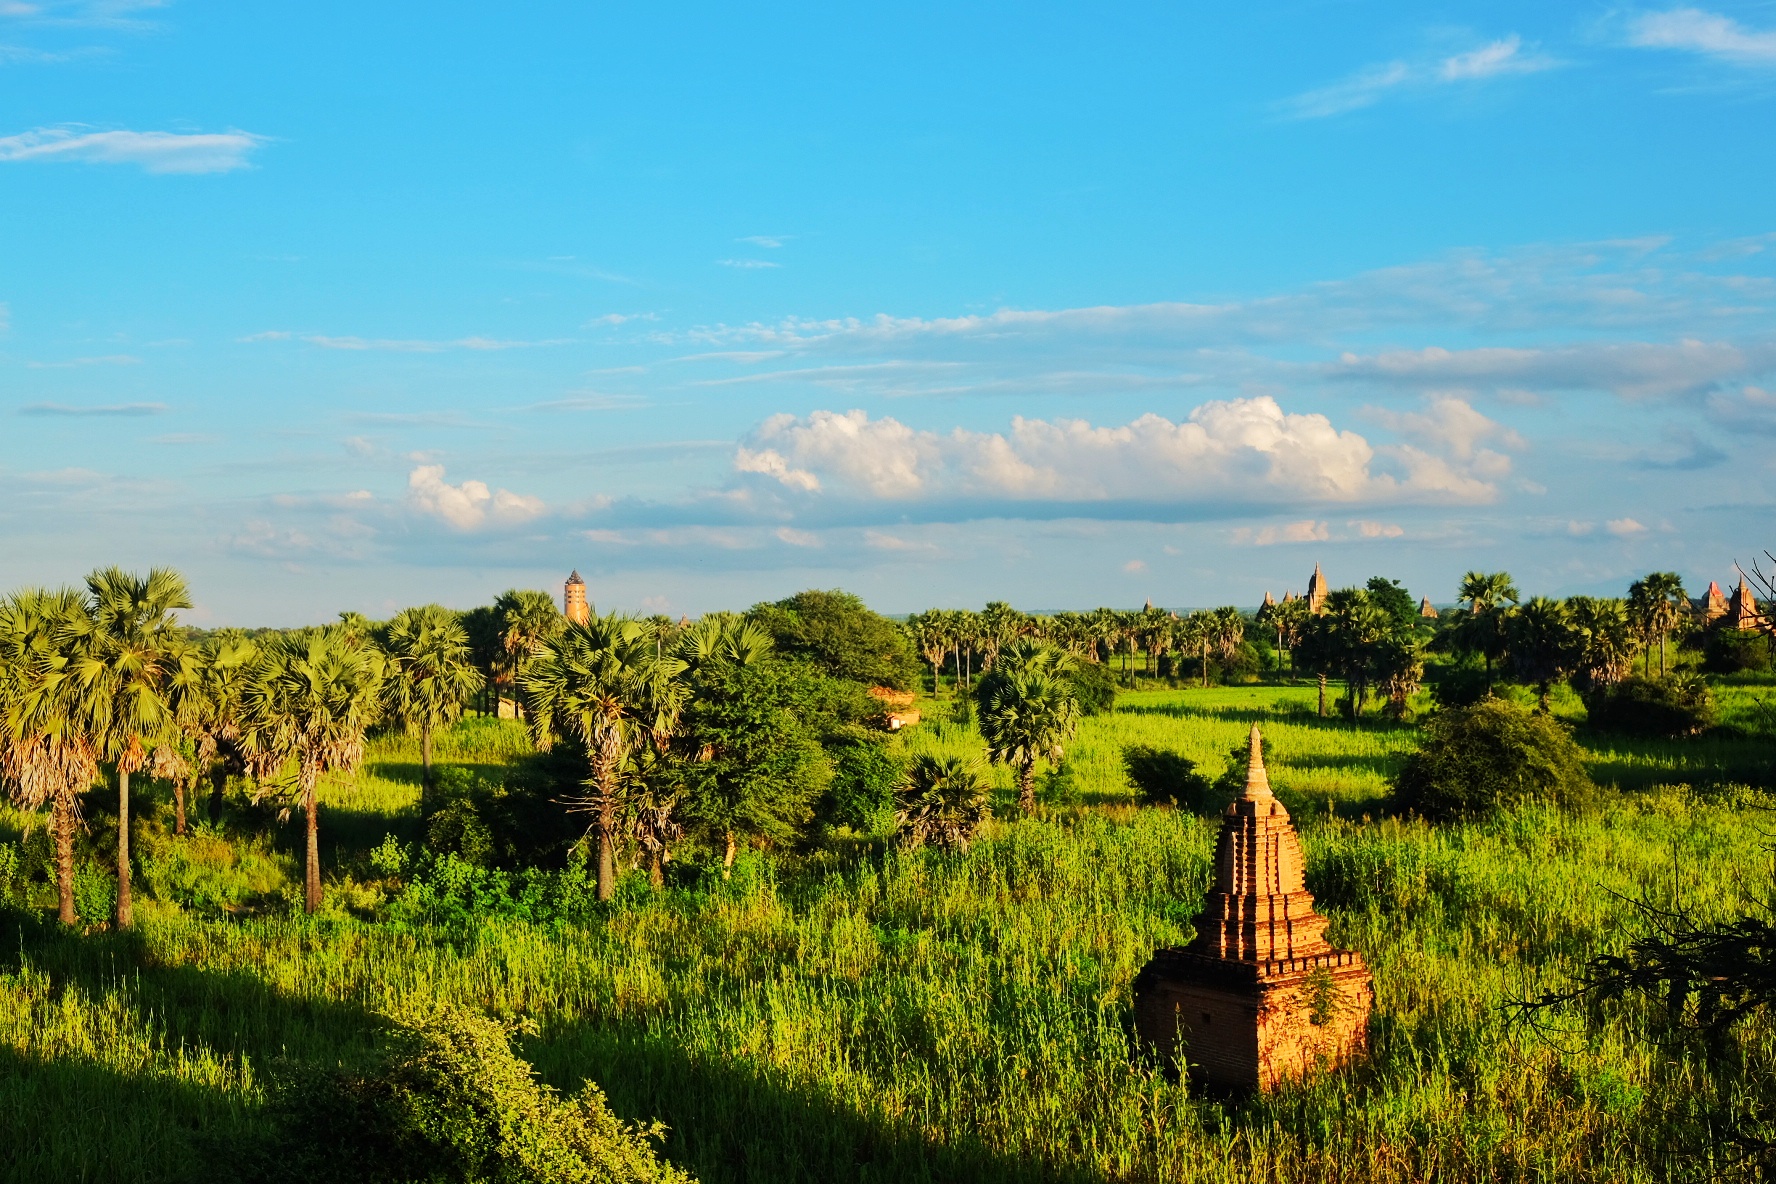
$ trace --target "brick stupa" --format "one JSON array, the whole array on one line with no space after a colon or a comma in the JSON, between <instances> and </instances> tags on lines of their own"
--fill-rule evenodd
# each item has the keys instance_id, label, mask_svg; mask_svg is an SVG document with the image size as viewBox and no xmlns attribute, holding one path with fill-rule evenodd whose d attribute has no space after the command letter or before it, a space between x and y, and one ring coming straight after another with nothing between
<instances>
[{"instance_id":1,"label":"brick stupa","mask_svg":"<svg viewBox=\"0 0 1776 1184\"><path fill-rule=\"evenodd\" d=\"M1271 790L1262 757L1259 728L1252 727L1246 791L1227 809L1216 849L1214 882L1189 947L1158 950L1134 984L1135 1025L1140 1039L1214 1087L1233 1089L1268 1089L1284 1079L1344 1062L1364 1050L1373 995L1371 975L1358 952L1334 949L1323 937L1327 921L1316 913L1304 883L1304 859L1288 813Z\"/></svg>"}]
</instances>

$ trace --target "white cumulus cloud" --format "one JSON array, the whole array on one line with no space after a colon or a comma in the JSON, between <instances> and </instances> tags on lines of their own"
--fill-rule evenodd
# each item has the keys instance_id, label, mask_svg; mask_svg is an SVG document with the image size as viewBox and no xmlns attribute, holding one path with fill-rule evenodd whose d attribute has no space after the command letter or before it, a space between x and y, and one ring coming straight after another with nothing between
<instances>
[{"instance_id":1,"label":"white cumulus cloud","mask_svg":"<svg viewBox=\"0 0 1776 1184\"><path fill-rule=\"evenodd\" d=\"M473 530L489 522L515 523L539 516L547 509L540 499L502 489L492 490L483 482L470 479L454 486L445 481L445 466L429 464L415 467L409 475L409 502L418 511L441 519L453 528L462 531Z\"/></svg>"},{"instance_id":2,"label":"white cumulus cloud","mask_svg":"<svg viewBox=\"0 0 1776 1184\"><path fill-rule=\"evenodd\" d=\"M1374 447L1358 433L1337 428L1325 415L1288 413L1271 397L1205 402L1179 423L1150 412L1123 426L1097 426L1080 419L1016 419L1007 433L917 430L891 417L871 419L865 411L816 411L805 419L783 414L766 421L734 454L736 470L765 476L794 491L893 501L963 498L1015 501L1077 502L1194 500L1219 504L1388 500L1477 502L1497 496L1492 480L1510 467L1507 458L1472 445L1497 427L1455 399L1467 416L1449 408L1424 416L1423 444Z\"/></svg>"},{"instance_id":3,"label":"white cumulus cloud","mask_svg":"<svg viewBox=\"0 0 1776 1184\"><path fill-rule=\"evenodd\" d=\"M136 165L148 172L162 174L192 174L226 172L249 166L248 156L266 141L265 137L239 131L219 133L179 133L156 131L87 131L73 125L38 129L0 138L0 162L57 161Z\"/></svg>"}]
</instances>

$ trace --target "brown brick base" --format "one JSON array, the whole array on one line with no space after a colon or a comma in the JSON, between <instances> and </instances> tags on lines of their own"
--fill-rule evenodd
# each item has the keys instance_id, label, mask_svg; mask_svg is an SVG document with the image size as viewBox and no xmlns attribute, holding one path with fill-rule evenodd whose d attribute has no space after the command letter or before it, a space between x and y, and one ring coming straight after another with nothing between
<instances>
[{"instance_id":1,"label":"brown brick base","mask_svg":"<svg viewBox=\"0 0 1776 1184\"><path fill-rule=\"evenodd\" d=\"M1283 964L1244 963L1204 956L1180 950L1160 950L1135 982L1135 1027L1144 1044L1187 1069L1191 1077L1224 1089L1267 1089L1285 1079L1343 1063L1364 1049L1373 997L1371 977L1359 957L1345 952Z\"/></svg>"}]
</instances>

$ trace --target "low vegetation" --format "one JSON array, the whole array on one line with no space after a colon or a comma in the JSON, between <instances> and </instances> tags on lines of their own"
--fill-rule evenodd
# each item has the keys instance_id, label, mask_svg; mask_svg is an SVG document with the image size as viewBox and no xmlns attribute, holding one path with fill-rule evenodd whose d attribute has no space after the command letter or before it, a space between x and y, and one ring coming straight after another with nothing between
<instances>
[{"instance_id":1,"label":"low vegetation","mask_svg":"<svg viewBox=\"0 0 1776 1184\"><path fill-rule=\"evenodd\" d=\"M1772 730L1755 670L1709 673L1707 637L1649 608L1621 654L1561 646L1560 620L1609 639L1618 613L1608 603L1543 605L1522 625L1508 578L1483 577L1437 627L1389 580L1350 591L1326 617L1148 612L1035 619L992 605L966 644L893 625L843 594L815 593L687 625L603 615L566 623L541 594L510 593L491 609L256 636L168 631L138 684L167 704L121 797L117 752L69 693L69 726L47 734L17 693L59 656L81 659L96 594L19 594L0 610L9 805L0 811L0 1121L16 1179L749 1180L1703 1180L1761 1165L1776 1091L1764 964ZM1238 790L1251 723L1261 724L1272 782L1302 831L1310 885L1338 943L1362 950L1377 976L1373 1048L1359 1065L1252 1098L1205 1097L1132 1047L1130 983L1156 948L1185 943L1209 876L1219 810ZM1590 716L1600 693L1629 700L1634 667L1659 687L1705 686L1711 715L1697 727ZM888 702L925 722L887 732ZM301 667L314 693L271 692ZM1128 616L1140 631L1094 634Z\"/></svg>"}]
</instances>

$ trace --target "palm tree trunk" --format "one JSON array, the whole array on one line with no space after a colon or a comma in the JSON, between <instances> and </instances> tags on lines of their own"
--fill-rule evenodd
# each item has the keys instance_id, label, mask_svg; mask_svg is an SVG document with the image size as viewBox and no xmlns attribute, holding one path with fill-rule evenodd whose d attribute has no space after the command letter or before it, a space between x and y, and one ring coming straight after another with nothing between
<instances>
[{"instance_id":1,"label":"palm tree trunk","mask_svg":"<svg viewBox=\"0 0 1776 1184\"><path fill-rule=\"evenodd\" d=\"M664 888L663 863L663 852L659 849L655 849L650 856L649 877L651 886L657 889Z\"/></svg>"},{"instance_id":2,"label":"palm tree trunk","mask_svg":"<svg viewBox=\"0 0 1776 1184\"><path fill-rule=\"evenodd\" d=\"M212 825L220 825L228 776L226 763L218 762L211 774L211 790L208 808L209 817Z\"/></svg>"},{"instance_id":3,"label":"palm tree trunk","mask_svg":"<svg viewBox=\"0 0 1776 1184\"><path fill-rule=\"evenodd\" d=\"M422 815L426 806L432 781L432 731L429 724L423 724L421 730L422 781L421 787L420 804Z\"/></svg>"},{"instance_id":4,"label":"palm tree trunk","mask_svg":"<svg viewBox=\"0 0 1776 1184\"><path fill-rule=\"evenodd\" d=\"M55 834L59 912L59 918L62 924L69 927L77 926L78 920L75 913L73 888L74 840L74 813L71 790L65 789L57 793L53 808L53 823Z\"/></svg>"},{"instance_id":5,"label":"palm tree trunk","mask_svg":"<svg viewBox=\"0 0 1776 1184\"><path fill-rule=\"evenodd\" d=\"M182 837L186 834L187 828L186 805L186 786L183 776L175 776L173 783L175 798L176 817L175 822L175 835Z\"/></svg>"},{"instance_id":6,"label":"palm tree trunk","mask_svg":"<svg viewBox=\"0 0 1776 1184\"><path fill-rule=\"evenodd\" d=\"M117 872L116 923L119 930L129 929L133 923L133 910L131 894L130 855L130 775L126 768L119 767L118 775L119 812L117 842Z\"/></svg>"},{"instance_id":7,"label":"palm tree trunk","mask_svg":"<svg viewBox=\"0 0 1776 1184\"><path fill-rule=\"evenodd\" d=\"M1018 780L1020 810L1026 815L1033 814L1036 805L1034 793L1034 759L1028 759L1020 762Z\"/></svg>"},{"instance_id":8,"label":"palm tree trunk","mask_svg":"<svg viewBox=\"0 0 1776 1184\"><path fill-rule=\"evenodd\" d=\"M736 835L731 829L725 832L725 847L723 865L723 878L727 881L731 876L731 872L737 853L737 844Z\"/></svg>"},{"instance_id":9,"label":"palm tree trunk","mask_svg":"<svg viewBox=\"0 0 1776 1184\"><path fill-rule=\"evenodd\" d=\"M1661 680L1667 676L1666 643L1666 634L1661 632L1659 636L1659 654L1660 658Z\"/></svg>"},{"instance_id":10,"label":"palm tree trunk","mask_svg":"<svg viewBox=\"0 0 1776 1184\"><path fill-rule=\"evenodd\" d=\"M319 860L318 837L318 817L317 772L311 768L303 771L303 794L306 834L305 867L305 911L311 915L318 911L322 902L322 893Z\"/></svg>"},{"instance_id":11,"label":"palm tree trunk","mask_svg":"<svg viewBox=\"0 0 1776 1184\"><path fill-rule=\"evenodd\" d=\"M1209 686L1208 667L1208 656L1209 648L1208 643L1205 639L1201 645L1200 665L1201 687L1206 690Z\"/></svg>"},{"instance_id":12,"label":"palm tree trunk","mask_svg":"<svg viewBox=\"0 0 1776 1184\"><path fill-rule=\"evenodd\" d=\"M1323 670L1318 677L1318 716L1324 718L1326 714L1326 695L1327 677Z\"/></svg>"}]
</instances>

